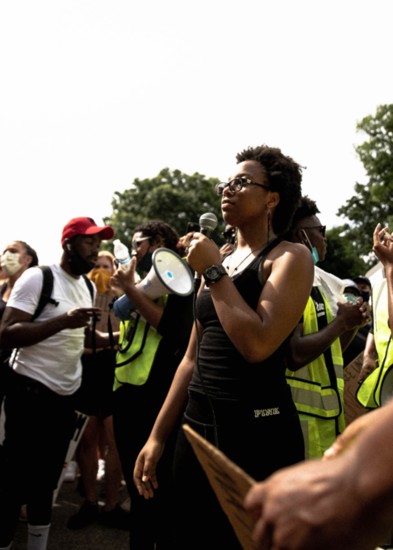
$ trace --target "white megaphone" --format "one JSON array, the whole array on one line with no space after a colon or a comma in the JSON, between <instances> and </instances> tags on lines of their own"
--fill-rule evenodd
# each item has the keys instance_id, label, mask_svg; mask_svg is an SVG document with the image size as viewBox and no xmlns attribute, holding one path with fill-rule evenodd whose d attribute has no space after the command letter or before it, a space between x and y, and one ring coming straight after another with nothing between
<instances>
[{"instance_id":1,"label":"white megaphone","mask_svg":"<svg viewBox=\"0 0 393 550\"><path fill-rule=\"evenodd\" d=\"M135 286L142 290L150 299L154 300L166 294L171 293L183 296L188 296L194 291L194 280L192 272L188 265L180 256L170 249L162 247L155 250L152 256L152 266L146 277ZM113 307L115 315L122 320L126 320L130 318L130 314L135 310L135 306L127 296L123 295L115 301Z\"/></svg>"}]
</instances>

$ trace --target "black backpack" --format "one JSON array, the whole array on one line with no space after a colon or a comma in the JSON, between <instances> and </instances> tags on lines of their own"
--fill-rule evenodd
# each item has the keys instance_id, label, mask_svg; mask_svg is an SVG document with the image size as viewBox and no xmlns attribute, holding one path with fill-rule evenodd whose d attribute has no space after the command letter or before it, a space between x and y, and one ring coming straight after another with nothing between
<instances>
[{"instance_id":1,"label":"black backpack","mask_svg":"<svg viewBox=\"0 0 393 550\"><path fill-rule=\"evenodd\" d=\"M42 312L45 306L49 303L53 304L55 307L58 306L58 302L52 298L53 284L54 279L52 270L49 266L43 265L44 266L39 266L42 271L43 275L43 284L39 301L37 307L33 316L32 320L36 319ZM92 283L89 278L85 275L83 275L91 296L92 302L94 301L94 292Z\"/></svg>"}]
</instances>

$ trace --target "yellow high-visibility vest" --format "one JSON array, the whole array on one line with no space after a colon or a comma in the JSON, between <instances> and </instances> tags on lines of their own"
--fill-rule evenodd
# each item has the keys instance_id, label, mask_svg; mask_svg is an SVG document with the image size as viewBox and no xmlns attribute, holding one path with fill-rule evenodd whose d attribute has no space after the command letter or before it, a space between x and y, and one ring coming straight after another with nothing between
<instances>
[{"instance_id":1,"label":"yellow high-visibility vest","mask_svg":"<svg viewBox=\"0 0 393 550\"><path fill-rule=\"evenodd\" d=\"M378 366L359 386L356 395L357 400L366 408L376 408L381 406L385 401L391 397L393 386L393 353L392 334L388 324L388 297L386 279L375 284L372 290L373 318L373 330L375 345L378 357Z\"/></svg>"},{"instance_id":2,"label":"yellow high-visibility vest","mask_svg":"<svg viewBox=\"0 0 393 550\"><path fill-rule=\"evenodd\" d=\"M129 320L121 321L118 349L116 356L116 362L114 386L114 391L123 384L142 385L146 382L149 376L159 344L161 340L162 336L137 313L135 311ZM166 295L158 299L162 304L166 303L168 296Z\"/></svg>"},{"instance_id":3,"label":"yellow high-visibility vest","mask_svg":"<svg viewBox=\"0 0 393 550\"><path fill-rule=\"evenodd\" d=\"M305 442L305 450L306 458L314 458L321 457L325 451L345 428L343 360L341 344L338 337L326 352L307 365L295 371L287 369L286 373L287 381L291 388L292 396L299 414ZM322 326L331 322L333 318L328 302L320 290L314 287L303 314L303 335L319 332Z\"/></svg>"}]
</instances>

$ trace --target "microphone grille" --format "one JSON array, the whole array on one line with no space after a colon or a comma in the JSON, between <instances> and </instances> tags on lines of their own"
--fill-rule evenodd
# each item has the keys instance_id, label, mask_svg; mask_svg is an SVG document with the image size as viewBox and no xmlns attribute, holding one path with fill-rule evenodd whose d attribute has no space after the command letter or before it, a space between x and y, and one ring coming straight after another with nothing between
<instances>
[{"instance_id":1,"label":"microphone grille","mask_svg":"<svg viewBox=\"0 0 393 550\"><path fill-rule=\"evenodd\" d=\"M202 230L203 229L213 231L215 230L218 224L218 220L215 214L213 213L205 213L200 216L199 220L199 224Z\"/></svg>"}]
</instances>

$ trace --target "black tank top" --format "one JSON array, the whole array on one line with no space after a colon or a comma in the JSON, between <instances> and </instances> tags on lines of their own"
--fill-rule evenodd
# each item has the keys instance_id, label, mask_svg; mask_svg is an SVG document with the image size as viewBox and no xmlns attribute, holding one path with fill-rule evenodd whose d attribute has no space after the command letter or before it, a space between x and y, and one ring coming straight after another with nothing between
<instances>
[{"instance_id":1,"label":"black tank top","mask_svg":"<svg viewBox=\"0 0 393 550\"><path fill-rule=\"evenodd\" d=\"M277 397L277 392L287 394L287 388L285 378L285 356L288 343L288 339L265 361L258 363L248 363L231 342L224 330L216 313L209 289L205 287L197 300L197 317L202 326L202 333L200 341L198 356L198 367L194 371L190 385L190 389L199 392L205 392L212 397L240 400L244 398L250 399L253 393L259 398L263 398L267 405L270 401L276 403ZM271 250L279 243L281 239L275 239L240 273L233 276L232 280L239 292L250 307L256 310L263 285L258 274L260 264Z\"/></svg>"}]
</instances>

